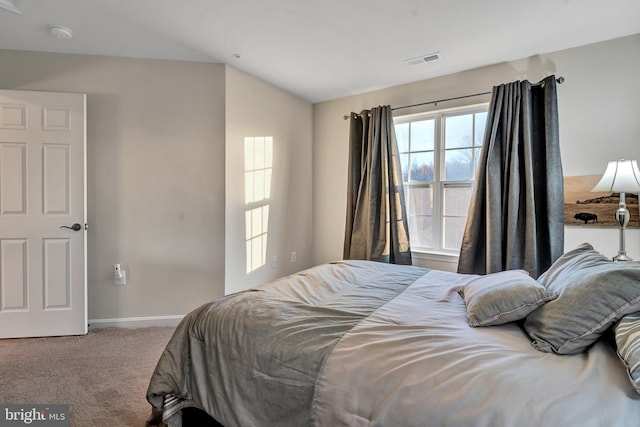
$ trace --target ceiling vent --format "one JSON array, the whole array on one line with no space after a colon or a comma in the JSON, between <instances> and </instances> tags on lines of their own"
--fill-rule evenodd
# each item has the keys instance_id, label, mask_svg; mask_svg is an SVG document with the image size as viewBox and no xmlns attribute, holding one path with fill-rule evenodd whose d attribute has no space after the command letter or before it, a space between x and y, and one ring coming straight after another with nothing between
<instances>
[{"instance_id":1,"label":"ceiling vent","mask_svg":"<svg viewBox=\"0 0 640 427\"><path fill-rule=\"evenodd\" d=\"M435 52L437 53L433 53L405 60L405 62L409 65L416 65L424 63L431 62L441 59L442 56L440 52Z\"/></svg>"},{"instance_id":2,"label":"ceiling vent","mask_svg":"<svg viewBox=\"0 0 640 427\"><path fill-rule=\"evenodd\" d=\"M49 32L51 36L59 40L70 40L73 36L73 32L70 28L60 25L51 25L47 28L49 28Z\"/></svg>"}]
</instances>

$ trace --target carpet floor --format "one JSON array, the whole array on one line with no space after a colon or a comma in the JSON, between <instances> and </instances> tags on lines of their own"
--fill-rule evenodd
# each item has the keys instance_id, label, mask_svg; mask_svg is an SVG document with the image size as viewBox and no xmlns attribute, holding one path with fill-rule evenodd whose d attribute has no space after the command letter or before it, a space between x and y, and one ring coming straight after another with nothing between
<instances>
[{"instance_id":1,"label":"carpet floor","mask_svg":"<svg viewBox=\"0 0 640 427\"><path fill-rule=\"evenodd\" d=\"M161 353L175 329L174 327L151 327L135 329L105 329L93 331L84 336L12 339L0 340L0 404L69 404L71 427L143 427L150 414L150 407L145 398L148 383Z\"/></svg>"}]
</instances>

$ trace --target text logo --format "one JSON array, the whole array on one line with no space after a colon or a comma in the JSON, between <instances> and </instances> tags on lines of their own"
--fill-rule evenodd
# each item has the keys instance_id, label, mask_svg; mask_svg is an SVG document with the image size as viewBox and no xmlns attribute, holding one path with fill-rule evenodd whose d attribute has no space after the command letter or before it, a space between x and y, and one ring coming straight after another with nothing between
<instances>
[{"instance_id":1,"label":"text logo","mask_svg":"<svg viewBox=\"0 0 640 427\"><path fill-rule=\"evenodd\" d=\"M0 427L32 426L39 427L70 427L69 418L69 405L62 405L58 404L54 405L34 404L0 404Z\"/></svg>"}]
</instances>

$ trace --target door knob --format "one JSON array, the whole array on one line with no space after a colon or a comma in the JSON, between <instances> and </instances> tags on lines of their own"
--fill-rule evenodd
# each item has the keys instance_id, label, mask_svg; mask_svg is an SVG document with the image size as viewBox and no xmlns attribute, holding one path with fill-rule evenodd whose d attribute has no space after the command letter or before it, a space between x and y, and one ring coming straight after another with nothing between
<instances>
[{"instance_id":1,"label":"door knob","mask_svg":"<svg viewBox=\"0 0 640 427\"><path fill-rule=\"evenodd\" d=\"M83 228L82 227L79 223L75 223L70 227L66 226L62 226L59 228L64 228L73 230L74 231L79 231Z\"/></svg>"}]
</instances>

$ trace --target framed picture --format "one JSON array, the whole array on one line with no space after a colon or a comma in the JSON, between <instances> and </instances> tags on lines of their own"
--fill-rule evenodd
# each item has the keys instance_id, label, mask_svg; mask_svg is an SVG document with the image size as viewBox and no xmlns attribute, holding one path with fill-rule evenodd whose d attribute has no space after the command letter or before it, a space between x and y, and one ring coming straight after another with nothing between
<instances>
[{"instance_id":1,"label":"framed picture","mask_svg":"<svg viewBox=\"0 0 640 427\"><path fill-rule=\"evenodd\" d=\"M619 206L619 193L608 193L590 192L600 179L602 175L564 176L564 225L588 227L611 226L618 226L615 219L615 213ZM637 194L625 193L625 200L630 216L628 227L640 227L640 214Z\"/></svg>"}]
</instances>

